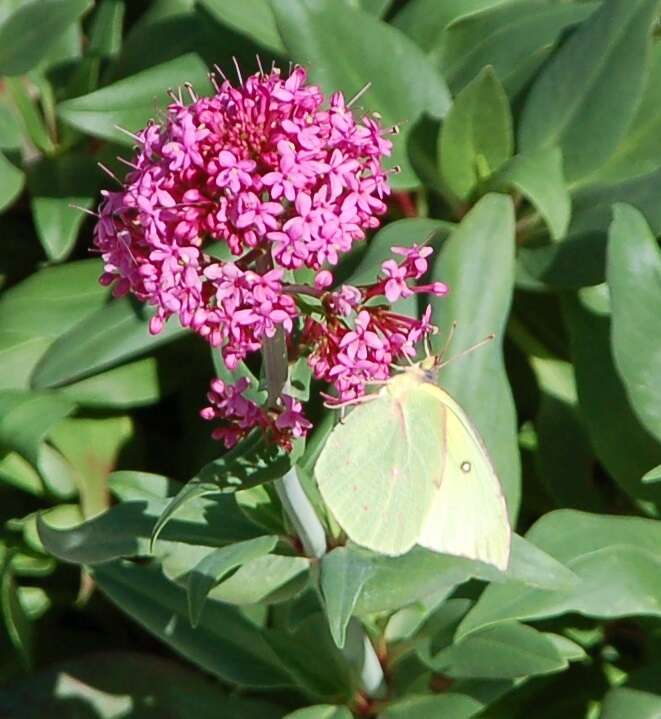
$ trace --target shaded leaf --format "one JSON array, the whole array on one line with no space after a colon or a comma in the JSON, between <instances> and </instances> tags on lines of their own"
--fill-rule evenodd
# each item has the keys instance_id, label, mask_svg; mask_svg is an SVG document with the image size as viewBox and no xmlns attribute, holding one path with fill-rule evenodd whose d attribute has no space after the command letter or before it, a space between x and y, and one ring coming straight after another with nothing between
<instances>
[{"instance_id":1,"label":"shaded leaf","mask_svg":"<svg viewBox=\"0 0 661 719\"><path fill-rule=\"evenodd\" d=\"M16 167L0 152L0 212L13 203L20 193L24 184L24 173Z\"/></svg>"},{"instance_id":2,"label":"shaded leaf","mask_svg":"<svg viewBox=\"0 0 661 719\"><path fill-rule=\"evenodd\" d=\"M661 254L655 238L641 213L633 207L619 204L614 207L614 218L609 237L607 276L611 300L612 330L612 348L614 359L632 408L646 428L661 441L661 334Z\"/></svg>"},{"instance_id":3,"label":"shaded leaf","mask_svg":"<svg viewBox=\"0 0 661 719\"><path fill-rule=\"evenodd\" d=\"M249 561L269 553L275 546L278 540L276 536L271 535L244 541L214 550L192 568L188 577L188 602L190 619L193 626L197 626L208 595L214 586L219 584L226 575L234 569Z\"/></svg>"},{"instance_id":4,"label":"shaded leaf","mask_svg":"<svg viewBox=\"0 0 661 719\"><path fill-rule=\"evenodd\" d=\"M352 719L352 715L348 708L343 706L325 705L317 705L297 710L285 716L284 719Z\"/></svg>"},{"instance_id":5,"label":"shaded leaf","mask_svg":"<svg viewBox=\"0 0 661 719\"><path fill-rule=\"evenodd\" d=\"M223 0L200 0L201 4L217 19L232 29L253 39L264 47L282 55L285 49L277 29L273 11L268 0L242 0L242 2L227 2Z\"/></svg>"}]
</instances>

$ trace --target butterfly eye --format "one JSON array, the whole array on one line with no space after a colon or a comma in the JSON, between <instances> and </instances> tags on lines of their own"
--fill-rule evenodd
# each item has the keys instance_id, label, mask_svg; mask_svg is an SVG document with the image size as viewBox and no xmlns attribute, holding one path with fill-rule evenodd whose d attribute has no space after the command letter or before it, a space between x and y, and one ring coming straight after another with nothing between
<instances>
[{"instance_id":1,"label":"butterfly eye","mask_svg":"<svg viewBox=\"0 0 661 719\"><path fill-rule=\"evenodd\" d=\"M471 468L471 463L467 461L465 461L461 463L460 467L463 472L466 473L470 472Z\"/></svg>"}]
</instances>

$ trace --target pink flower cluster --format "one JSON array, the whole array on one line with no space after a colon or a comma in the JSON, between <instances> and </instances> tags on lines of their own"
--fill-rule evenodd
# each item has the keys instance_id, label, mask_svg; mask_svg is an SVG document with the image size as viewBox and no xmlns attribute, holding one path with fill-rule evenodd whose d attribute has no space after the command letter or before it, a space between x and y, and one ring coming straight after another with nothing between
<instances>
[{"instance_id":1,"label":"pink flower cluster","mask_svg":"<svg viewBox=\"0 0 661 719\"><path fill-rule=\"evenodd\" d=\"M284 80L276 69L268 75L256 73L235 88L226 80L212 97L193 98L190 105L176 98L163 125L152 124L135 136L139 149L121 189L104 192L94 241L105 262L104 284L115 283L115 295L131 292L157 309L150 329L158 333L169 316L178 315L180 322L222 348L229 364L255 350L275 325L282 325L287 330L296 314L295 304L280 294L281 271L276 270L262 283L246 271L261 257L267 257L267 266L293 269L305 266L317 270L325 264L334 265L368 229L378 227L389 188L382 160L392 149L376 120L368 116L357 122L340 92L333 95L326 108L320 88L306 84L305 70L297 68ZM204 252L212 241L224 243L238 260L226 267ZM245 309L238 320L228 326L228 304ZM237 277L241 285L241 300L233 295ZM257 296L249 298L252 286Z\"/></svg>"},{"instance_id":2,"label":"pink flower cluster","mask_svg":"<svg viewBox=\"0 0 661 719\"><path fill-rule=\"evenodd\" d=\"M409 284L427 273L427 258L433 250L427 246L414 246L410 248L394 247L392 251L405 258L401 265L390 259L382 264L383 278L372 285L360 288L346 285L325 297L325 304L328 309L323 319L307 318L304 337L313 348L309 361L315 376L332 384L338 393L336 397L326 396L329 404L341 404L353 401L364 394L368 383L386 380L390 374L392 364L405 357L415 357L417 344L436 330L431 323L431 309L429 305L420 320L396 313L384 305L366 304L368 300L383 295L391 302L418 293L428 293L441 297L448 293L447 285L440 282L415 286ZM353 316L352 326L347 320Z\"/></svg>"},{"instance_id":3,"label":"pink flower cluster","mask_svg":"<svg viewBox=\"0 0 661 719\"><path fill-rule=\"evenodd\" d=\"M339 91L326 100L318 87L306 83L306 72L298 66L284 79L278 70L256 73L234 87L226 78L211 97L197 97L189 85L190 103L175 95L162 124L153 122L135 136L137 150L119 190L103 191L94 240L105 264L101 282L113 286L116 297L129 292L155 308L149 330L157 334L171 315L219 349L229 370L282 330L292 346L304 349L315 377L333 384L337 404L363 395L367 381L388 378L392 362L415 355L415 344L433 331L428 311L420 321L394 313L386 304L419 291L442 295L448 290L440 282L415 288L412 283L426 273L430 247L392 248L404 260L383 262L381 279L367 287L344 286L333 291L332 267L370 230L379 226L390 190L384 162L392 147L376 116L357 118ZM231 447L253 427L260 427L285 448L310 429L299 402L286 394L268 410L245 398L246 381L231 385L215 379L202 417L222 422L213 435ZM315 277L310 286L293 283L293 270L312 269ZM307 293L320 301L313 311L300 298Z\"/></svg>"},{"instance_id":4,"label":"pink flower cluster","mask_svg":"<svg viewBox=\"0 0 661 719\"><path fill-rule=\"evenodd\" d=\"M227 448L231 448L254 428L260 427L273 441L291 451L293 439L305 436L312 425L303 415L301 403L292 396L285 394L281 397L281 404L278 410L268 411L242 395L251 387L248 378L241 378L234 385L228 384L219 379L215 379L207 396L209 405L201 410L202 418L210 421L219 420L222 424L212 431L212 435L215 439L222 440Z\"/></svg>"}]
</instances>

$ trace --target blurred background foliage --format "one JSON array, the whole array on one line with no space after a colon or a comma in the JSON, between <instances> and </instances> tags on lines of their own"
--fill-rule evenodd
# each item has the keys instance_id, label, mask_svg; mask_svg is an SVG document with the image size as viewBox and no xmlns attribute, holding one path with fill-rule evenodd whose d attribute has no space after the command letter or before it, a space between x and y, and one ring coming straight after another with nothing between
<instances>
[{"instance_id":1,"label":"blurred background foliage","mask_svg":"<svg viewBox=\"0 0 661 719\"><path fill-rule=\"evenodd\" d=\"M355 714L395 719L438 717L645 719L661 715L661 524L661 292L661 51L657 0L64 0L0 0L0 605L5 629L0 639L0 716L15 719L39 717L242 717L348 718ZM152 338L146 309L130 299L112 300L98 281L101 263L90 251L94 218L70 206L92 209L108 179L95 165L100 161L120 175L132 141L117 125L133 131L164 112L167 90L191 81L199 94L210 92L207 70L216 63L228 72L235 56L246 74L255 70L257 53L264 65L301 62L326 92L341 88L349 97L372 82L359 104L402 126L392 161L401 167L384 227L342 265L341 277L372 279L390 246L421 242L435 229L434 278L450 284L451 297L433 302L437 325L459 321L456 347L497 331L495 345L447 368L441 380L476 421L495 459L519 535L527 534L507 575L417 550L396 561L332 551L321 565L325 607L308 587L317 570L306 558L272 548L291 531L268 484L219 498L197 493L166 528L150 562L149 535L169 498L211 461L232 476L236 460L223 458L197 414L210 378L223 369L204 343L174 325ZM381 652L390 688L390 702L369 707L351 702L356 678L328 632L326 619L344 632L352 614L361 618ZM196 630L190 626L184 589L190 570L212 550L240 541L243 553L212 578L214 587ZM316 454L331 423L313 394L311 413L319 424L297 469L322 516L310 477ZM46 509L47 522L38 532L37 515ZM408 299L400 311L419 311ZM357 579L345 587L342 571Z\"/></svg>"}]
</instances>

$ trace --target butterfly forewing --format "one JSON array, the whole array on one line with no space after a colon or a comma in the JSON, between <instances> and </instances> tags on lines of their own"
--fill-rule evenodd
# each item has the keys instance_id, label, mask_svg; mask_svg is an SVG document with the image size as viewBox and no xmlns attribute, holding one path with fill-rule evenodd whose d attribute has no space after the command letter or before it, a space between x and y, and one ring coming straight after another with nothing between
<instances>
[{"instance_id":1,"label":"butterfly forewing","mask_svg":"<svg viewBox=\"0 0 661 719\"><path fill-rule=\"evenodd\" d=\"M344 423L334 429L316 465L315 474L324 500L340 526L355 543L384 554L397 555L405 553L416 543L435 491L435 485L430 476L440 480L443 455L443 434L437 431L438 423L443 421L443 408L429 396L399 398L397 379L392 382L375 399L352 410Z\"/></svg>"}]
</instances>

